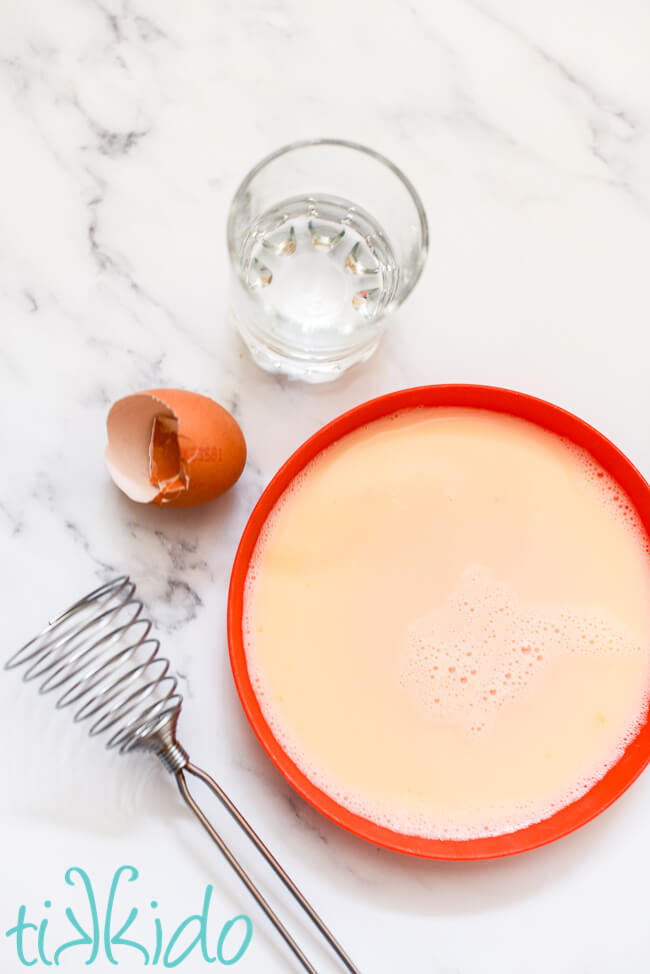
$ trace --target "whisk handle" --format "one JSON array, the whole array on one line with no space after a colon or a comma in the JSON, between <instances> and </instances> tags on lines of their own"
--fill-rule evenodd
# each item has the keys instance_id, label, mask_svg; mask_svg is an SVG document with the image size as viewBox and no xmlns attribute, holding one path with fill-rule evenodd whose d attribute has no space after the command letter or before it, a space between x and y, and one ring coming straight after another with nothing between
<instances>
[{"instance_id":1,"label":"whisk handle","mask_svg":"<svg viewBox=\"0 0 650 974\"><path fill-rule=\"evenodd\" d=\"M184 771L202 780L218 798L222 804L252 842L276 874L310 918L350 974L361 973L309 902L225 792L209 774L188 761L183 770L177 773L181 793L238 874L242 879L306 969L310 971L313 969L290 936L270 909L252 883L230 854L224 853L223 844L190 796L183 775Z\"/></svg>"},{"instance_id":2,"label":"whisk handle","mask_svg":"<svg viewBox=\"0 0 650 974\"><path fill-rule=\"evenodd\" d=\"M306 971L310 974L319 974L317 972L251 879L214 828L190 794L182 769L175 775L181 795L188 806L196 816L217 846L225 858L249 891Z\"/></svg>"}]
</instances>

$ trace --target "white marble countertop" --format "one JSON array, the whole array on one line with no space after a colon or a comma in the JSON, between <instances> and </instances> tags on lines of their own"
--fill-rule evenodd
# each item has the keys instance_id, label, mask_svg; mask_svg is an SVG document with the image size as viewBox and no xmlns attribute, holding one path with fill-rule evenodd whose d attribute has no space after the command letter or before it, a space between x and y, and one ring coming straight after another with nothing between
<instances>
[{"instance_id":1,"label":"white marble countertop","mask_svg":"<svg viewBox=\"0 0 650 974\"><path fill-rule=\"evenodd\" d=\"M252 506L277 467L307 435L348 407L388 390L425 382L472 381L506 385L553 400L597 425L650 476L650 273L650 127L649 8L636 0L519 4L511 0L395 0L315 3L308 0L62 0L54 5L25 0L0 9L0 116L2 127L0 202L0 532L4 654L111 570L128 571L137 582L182 680L186 700L179 733L196 761L214 772L329 922L365 974L548 974L642 974L650 965L647 913L650 860L650 776L646 773L614 807L580 832L534 853L484 864L443 864L408 859L373 847L337 829L297 797L263 755L240 709L226 657L225 595L235 547ZM430 220L431 250L422 279L372 361L328 388L279 382L255 369L227 322L226 212L239 179L264 153L286 142L315 134L354 139L379 149L403 167L422 195ZM63 912L70 905L89 923L79 888L63 883L67 867L85 868L102 904L116 868L134 864L141 875L119 901L122 923L131 904L140 910L131 932L153 945L153 898L167 935L189 914L200 911L206 883L215 885L209 929L213 947L224 921L249 912L254 938L235 970L257 974L296 970L241 885L181 807L174 788L154 762L112 757L11 678L0 679L4 714L0 969L20 971L14 937L5 937L23 903L31 921L50 916L46 953L73 935ZM112 487L103 466L107 406L124 393L154 386L183 386L212 396L234 411L249 441L249 463L236 489L212 505L186 513L135 506ZM292 907L290 919L322 972L334 971ZM273 889L243 842L215 808L217 820L268 891ZM121 946L115 954L129 974L143 966L138 950ZM81 970L89 951L73 948L61 957L62 970ZM211 969L196 951L179 969ZM94 970L114 970L100 950Z\"/></svg>"}]
</instances>

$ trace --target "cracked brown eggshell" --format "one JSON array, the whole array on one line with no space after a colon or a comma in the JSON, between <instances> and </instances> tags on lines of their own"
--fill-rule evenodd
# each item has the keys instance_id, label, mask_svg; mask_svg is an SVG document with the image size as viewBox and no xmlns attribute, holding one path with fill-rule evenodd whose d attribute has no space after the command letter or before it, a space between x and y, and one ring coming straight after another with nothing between
<instances>
[{"instance_id":1,"label":"cracked brown eggshell","mask_svg":"<svg viewBox=\"0 0 650 974\"><path fill-rule=\"evenodd\" d=\"M107 418L107 443L105 459L108 470L115 484L133 501L173 507L190 507L213 500L232 486L240 476L246 462L246 445L240 426L225 409L208 397L182 389L154 389L126 396L113 404Z\"/></svg>"}]
</instances>

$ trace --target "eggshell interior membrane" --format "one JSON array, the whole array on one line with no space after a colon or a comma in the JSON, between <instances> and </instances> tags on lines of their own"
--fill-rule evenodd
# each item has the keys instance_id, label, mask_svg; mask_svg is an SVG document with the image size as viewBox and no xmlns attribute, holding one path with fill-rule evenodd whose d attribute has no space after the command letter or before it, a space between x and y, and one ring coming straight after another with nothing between
<instances>
[{"instance_id":1,"label":"eggshell interior membrane","mask_svg":"<svg viewBox=\"0 0 650 974\"><path fill-rule=\"evenodd\" d=\"M175 422L178 418L166 404L149 393L142 393L128 396L116 402L110 410L107 420L107 431L108 441L105 454L106 465L115 484L132 500L143 503L151 503L159 492L158 484L150 480L151 466L150 449L156 417L165 417Z\"/></svg>"},{"instance_id":2,"label":"eggshell interior membrane","mask_svg":"<svg viewBox=\"0 0 650 974\"><path fill-rule=\"evenodd\" d=\"M185 464L181 458L178 434L179 424L177 419L159 415L154 418L149 449L149 478L151 483L156 485L166 500L188 488L188 475Z\"/></svg>"},{"instance_id":3,"label":"eggshell interior membrane","mask_svg":"<svg viewBox=\"0 0 650 974\"><path fill-rule=\"evenodd\" d=\"M106 451L106 461L109 472L116 485L133 500L167 506L193 506L214 499L235 483L243 469L246 458L246 444L239 426L230 414L210 398L186 390L162 389L151 390L125 397L114 404L107 419L108 444Z\"/></svg>"}]
</instances>

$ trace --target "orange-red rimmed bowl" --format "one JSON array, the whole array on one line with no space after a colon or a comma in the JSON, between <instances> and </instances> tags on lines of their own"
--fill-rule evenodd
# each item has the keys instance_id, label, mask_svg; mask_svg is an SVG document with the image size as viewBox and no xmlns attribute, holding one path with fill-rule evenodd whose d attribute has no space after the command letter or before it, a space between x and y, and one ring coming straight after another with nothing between
<instances>
[{"instance_id":1,"label":"orange-red rimmed bowl","mask_svg":"<svg viewBox=\"0 0 650 974\"><path fill-rule=\"evenodd\" d=\"M243 596L250 561L261 529L274 506L296 475L325 448L360 426L403 409L425 406L459 406L486 409L523 418L570 440L590 453L630 497L650 538L650 487L635 467L611 441L578 417L548 402L514 391L486 386L457 384L423 386L390 393L362 404L336 418L303 443L274 476L253 511L242 536L232 570L228 603L228 635L231 664L238 693L249 721L263 748L284 777L309 803L334 822L354 834L377 845L416 856L448 860L478 860L514 854L542 846L577 829L603 811L629 787L650 761L650 718L645 723L616 764L584 796L543 821L511 833L468 840L436 840L395 832L353 813L329 797L303 774L277 741L263 715L248 674L242 628Z\"/></svg>"}]
</instances>

